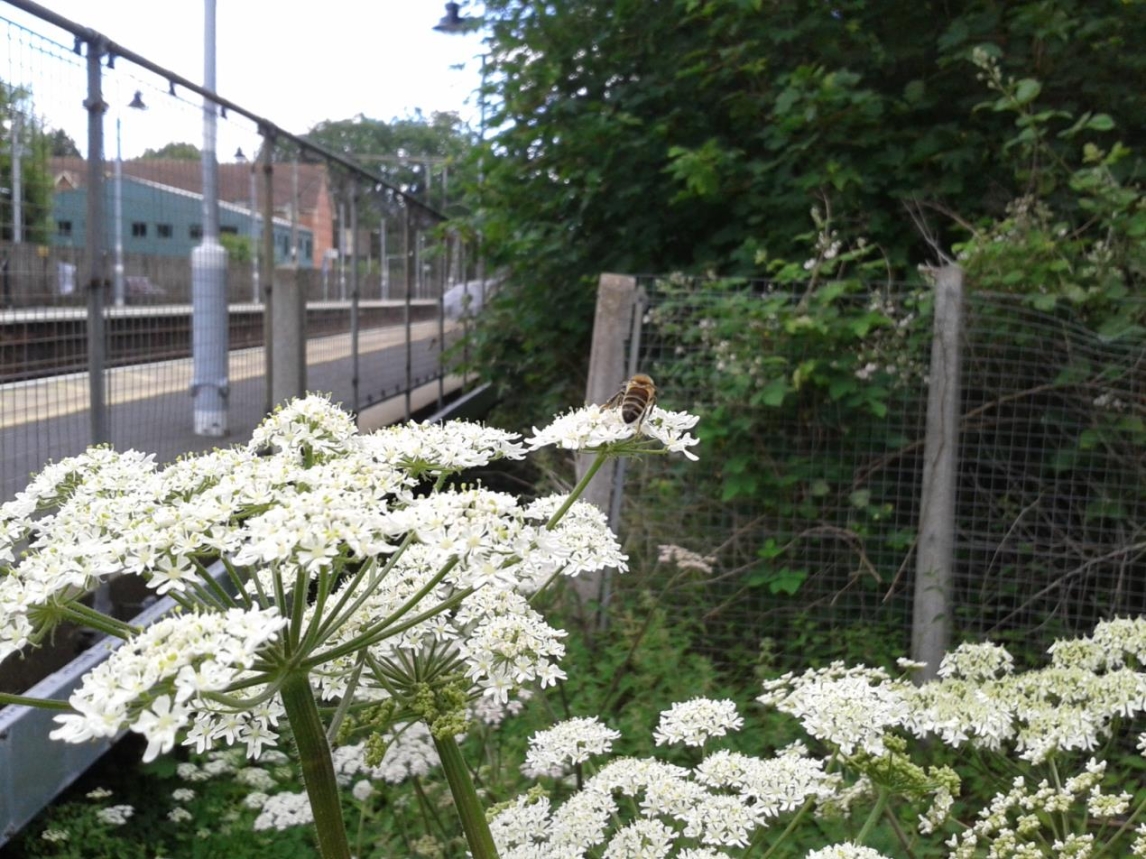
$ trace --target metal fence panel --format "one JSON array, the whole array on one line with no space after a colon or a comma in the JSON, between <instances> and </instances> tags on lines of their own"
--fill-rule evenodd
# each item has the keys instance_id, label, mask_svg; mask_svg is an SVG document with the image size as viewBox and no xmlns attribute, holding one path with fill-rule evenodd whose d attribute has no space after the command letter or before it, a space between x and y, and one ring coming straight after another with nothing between
<instances>
[{"instance_id":1,"label":"metal fence panel","mask_svg":"<svg viewBox=\"0 0 1146 859\"><path fill-rule=\"evenodd\" d=\"M657 380L662 405L701 414L700 464L648 458L628 470L622 527L629 549L680 622L697 626L704 651L751 665L763 646L789 649L806 634L839 644L854 634L887 633L881 649L905 653L909 642L931 336L928 290L880 283L851 288L814 310L807 290L757 282L729 284L650 276L639 281L647 296L637 364ZM1058 636L1087 631L1098 618L1146 611L1146 338L1132 327L1115 338L1096 334L1069 308L1036 309L1018 297L970 292L964 329L955 558L955 636L1009 638L1038 648ZM824 335L820 320L864 332L845 347ZM1127 306L1127 318L1142 318L1146 305Z\"/></svg>"}]
</instances>

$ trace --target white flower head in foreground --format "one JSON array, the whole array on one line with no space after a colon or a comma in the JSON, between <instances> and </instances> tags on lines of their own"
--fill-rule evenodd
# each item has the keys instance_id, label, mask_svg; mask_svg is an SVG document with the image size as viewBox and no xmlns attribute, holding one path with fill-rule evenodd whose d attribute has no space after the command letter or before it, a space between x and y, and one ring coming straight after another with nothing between
<instances>
[{"instance_id":1,"label":"white flower head in foreground","mask_svg":"<svg viewBox=\"0 0 1146 859\"><path fill-rule=\"evenodd\" d=\"M804 859L889 859L891 858L872 848L851 843L845 843L822 848L809 852Z\"/></svg>"},{"instance_id":2,"label":"white flower head in foreground","mask_svg":"<svg viewBox=\"0 0 1146 859\"><path fill-rule=\"evenodd\" d=\"M848 668L840 661L825 668L810 670L795 678L789 674L763 684L765 693L757 698L759 702L795 716L810 735L833 744L846 756L859 750L877 756L884 754L884 736L889 729L906 724L912 715L908 702L914 691L909 684L891 679L884 670L860 666Z\"/></svg>"},{"instance_id":3,"label":"white flower head in foreground","mask_svg":"<svg viewBox=\"0 0 1146 859\"><path fill-rule=\"evenodd\" d=\"M654 737L657 745L671 745L679 743L690 746L702 746L709 738L725 736L727 732L739 730L743 725L743 718L737 713L735 703L730 700L715 700L704 698L696 698L689 701L674 703L669 710L662 713Z\"/></svg>"},{"instance_id":4,"label":"white flower head in foreground","mask_svg":"<svg viewBox=\"0 0 1146 859\"><path fill-rule=\"evenodd\" d=\"M643 436L659 442L667 452L682 453L693 461L698 457L688 449L699 443L688 431L695 426L699 418L684 412L672 412L654 405L639 425L626 423L618 409L591 404L558 417L543 429L534 428L534 435L526 441L531 450L550 445L564 449L582 451L595 451L633 441Z\"/></svg>"},{"instance_id":5,"label":"white flower head in foreground","mask_svg":"<svg viewBox=\"0 0 1146 859\"><path fill-rule=\"evenodd\" d=\"M595 717L569 719L549 729L537 733L529 740L529 749L523 771L554 776L562 776L571 765L582 763L595 755L605 754L611 751L613 741L620 737L620 733L604 725Z\"/></svg>"},{"instance_id":6,"label":"white flower head in foreground","mask_svg":"<svg viewBox=\"0 0 1146 859\"><path fill-rule=\"evenodd\" d=\"M286 622L273 607L265 611L234 609L218 614L183 614L160 620L121 647L86 676L81 687L68 699L75 712L54 717L59 726L50 737L75 742L114 736L124 725L144 735L149 741L143 760L149 761L173 747L177 733L188 725L194 715L187 705L189 701L199 703L203 695L221 690L244 675L253 663L256 650L279 631ZM234 723L220 730L231 733L231 741L244 738L247 727Z\"/></svg>"}]
</instances>

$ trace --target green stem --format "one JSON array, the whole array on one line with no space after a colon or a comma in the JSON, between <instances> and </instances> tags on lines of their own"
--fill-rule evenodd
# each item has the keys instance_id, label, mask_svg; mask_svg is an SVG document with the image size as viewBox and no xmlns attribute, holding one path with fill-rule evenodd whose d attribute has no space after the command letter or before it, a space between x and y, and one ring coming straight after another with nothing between
<instances>
[{"instance_id":1,"label":"green stem","mask_svg":"<svg viewBox=\"0 0 1146 859\"><path fill-rule=\"evenodd\" d=\"M123 622L115 618L92 609L81 603L73 602L60 606L61 615L81 625L114 637L125 640L142 632L139 628Z\"/></svg>"},{"instance_id":2,"label":"green stem","mask_svg":"<svg viewBox=\"0 0 1146 859\"><path fill-rule=\"evenodd\" d=\"M68 702L51 699L45 699L0 692L0 707L10 705L35 707L39 709L43 709L67 711L72 709Z\"/></svg>"},{"instance_id":3,"label":"green stem","mask_svg":"<svg viewBox=\"0 0 1146 859\"><path fill-rule=\"evenodd\" d=\"M340 798L329 746L307 674L301 671L293 671L287 677L281 689L283 704L297 747L304 780L311 806L321 856L325 859L350 859L351 855L341 811Z\"/></svg>"},{"instance_id":4,"label":"green stem","mask_svg":"<svg viewBox=\"0 0 1146 859\"><path fill-rule=\"evenodd\" d=\"M434 736L434 743L450 788L459 817L462 824L473 859L498 859L498 853L481 804L469 772L457 743L453 736L448 735L441 738Z\"/></svg>"},{"instance_id":5,"label":"green stem","mask_svg":"<svg viewBox=\"0 0 1146 859\"><path fill-rule=\"evenodd\" d=\"M763 855L760 859L768 859L796 828L803 819L814 806L814 801L810 799L805 801L776 841ZM762 827L760 832L765 831Z\"/></svg>"},{"instance_id":6,"label":"green stem","mask_svg":"<svg viewBox=\"0 0 1146 859\"><path fill-rule=\"evenodd\" d=\"M878 821L883 815L887 808L890 797L890 791L885 787L880 787L877 796L876 801L863 826L855 839L855 843L862 846L866 841Z\"/></svg>"},{"instance_id":7,"label":"green stem","mask_svg":"<svg viewBox=\"0 0 1146 859\"><path fill-rule=\"evenodd\" d=\"M560 520L582 494L590 481L609 458L609 453L599 452L592 464L561 506L551 517L545 526L547 530L552 530Z\"/></svg>"}]
</instances>

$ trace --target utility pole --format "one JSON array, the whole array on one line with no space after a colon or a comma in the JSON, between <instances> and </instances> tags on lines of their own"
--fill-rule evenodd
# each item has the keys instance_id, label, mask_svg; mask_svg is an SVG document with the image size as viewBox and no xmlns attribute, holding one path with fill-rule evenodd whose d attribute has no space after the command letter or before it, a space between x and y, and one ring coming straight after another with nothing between
<instances>
[{"instance_id":1,"label":"utility pole","mask_svg":"<svg viewBox=\"0 0 1146 859\"><path fill-rule=\"evenodd\" d=\"M216 103L206 96L203 104L202 199L203 226L201 243L192 252L192 341L193 375L191 389L193 401L193 425L196 436L225 436L228 431L228 331L229 321L226 288L226 254L219 241L218 178L216 148ZM216 92L215 58L216 0L205 0L204 59L204 88L210 92Z\"/></svg>"}]
</instances>

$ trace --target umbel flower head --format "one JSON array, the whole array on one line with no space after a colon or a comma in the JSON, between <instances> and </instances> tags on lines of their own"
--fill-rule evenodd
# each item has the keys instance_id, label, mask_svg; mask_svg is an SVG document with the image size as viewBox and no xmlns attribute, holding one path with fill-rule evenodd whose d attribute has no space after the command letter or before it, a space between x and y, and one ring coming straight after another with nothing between
<instances>
[{"instance_id":1,"label":"umbel flower head","mask_svg":"<svg viewBox=\"0 0 1146 859\"><path fill-rule=\"evenodd\" d=\"M531 450L550 445L565 449L592 452L603 450L613 450L619 453L643 451L680 452L693 461L698 458L690 449L699 442L687 432L695 426L699 418L688 413L669 411L654 405L644 419L637 425L625 422L619 409L589 405L565 414L543 429L534 428L534 435L527 442Z\"/></svg>"},{"instance_id":2,"label":"umbel flower head","mask_svg":"<svg viewBox=\"0 0 1146 859\"><path fill-rule=\"evenodd\" d=\"M148 738L147 759L170 749L178 737L200 749L239 743L253 755L276 742L287 674L301 671L323 699L356 698L387 705L394 721L416 721L435 708L420 678L438 678L432 688L455 690L464 706L484 700L504 706L523 691L559 680L564 637L531 607L528 596L556 577L627 566L616 539L597 508L559 496L524 503L511 496L448 479L464 469L524 456L525 448L513 433L462 421L432 426L411 423L359 436L349 416L321 397L311 396L281 407L258 428L247 445L182 459L160 470L148 456L99 448L47 468L15 499L0 508L0 659L38 643L62 620L86 623L123 641L113 657L88 675L69 701L74 711L58 717L57 738L76 742L133 729ZM138 629L85 607L79 599L98 584L123 573L140 576L156 593L173 598L177 611L147 629ZM654 425L674 447L686 444L661 417Z\"/></svg>"}]
</instances>

